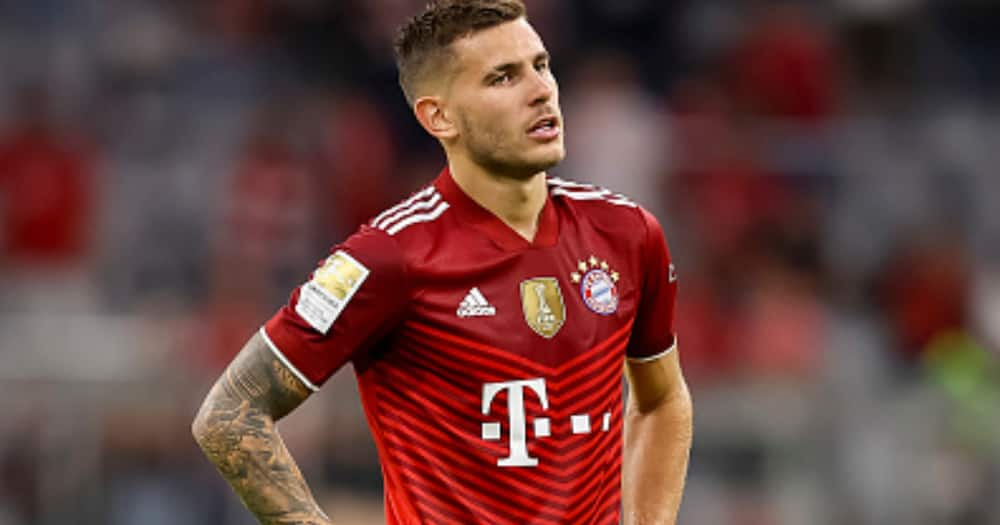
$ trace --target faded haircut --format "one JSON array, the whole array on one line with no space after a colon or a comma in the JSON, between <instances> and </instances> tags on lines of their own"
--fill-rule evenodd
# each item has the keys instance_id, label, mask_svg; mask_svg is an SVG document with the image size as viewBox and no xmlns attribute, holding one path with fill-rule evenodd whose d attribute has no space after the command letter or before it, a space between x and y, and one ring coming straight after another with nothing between
<instances>
[{"instance_id":1,"label":"faded haircut","mask_svg":"<svg viewBox=\"0 0 1000 525\"><path fill-rule=\"evenodd\" d=\"M452 53L450 46L456 39L526 16L526 9L522 0L432 0L421 13L412 18L400 28L395 44L396 61L399 73L399 82L408 103L412 106L419 96L419 91L424 82L438 75L447 73L447 66Z\"/></svg>"}]
</instances>

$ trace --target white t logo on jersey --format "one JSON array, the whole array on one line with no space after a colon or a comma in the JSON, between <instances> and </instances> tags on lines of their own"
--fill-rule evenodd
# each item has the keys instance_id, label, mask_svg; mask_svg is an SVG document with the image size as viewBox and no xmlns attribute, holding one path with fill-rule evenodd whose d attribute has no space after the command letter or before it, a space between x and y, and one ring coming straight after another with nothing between
<instances>
[{"instance_id":1,"label":"white t logo on jersey","mask_svg":"<svg viewBox=\"0 0 1000 525\"><path fill-rule=\"evenodd\" d=\"M483 387L482 406L482 415L488 415L491 411L492 402L500 392L507 391L509 440L509 456L496 460L499 467L536 467L540 461L529 454L527 446L527 429L528 419L525 409L525 389L532 390L539 400L542 410L549 410L549 401L544 377L533 379L486 383ZM588 434L599 431L607 432L611 430L611 411L605 411L598 422L591 419L591 413L570 414L571 435ZM535 417L531 420L534 439L552 437L551 420L547 417ZM502 437L502 423L494 421L482 422L481 430L482 439L489 441L500 441Z\"/></svg>"},{"instance_id":2,"label":"white t logo on jersey","mask_svg":"<svg viewBox=\"0 0 1000 525\"><path fill-rule=\"evenodd\" d=\"M483 384L482 413L488 416L493 400L497 394L505 389L508 393L509 435L509 457L498 459L497 465L503 467L532 467L538 465L538 459L529 455L527 448L527 424L524 403L524 388L532 390L537 396L544 410L548 410L548 400L544 378L534 378L536 379L488 383ZM490 422L482 424L482 438L488 440L500 440L500 422ZM535 418L533 422L536 437L547 436L549 432L549 418Z\"/></svg>"}]
</instances>

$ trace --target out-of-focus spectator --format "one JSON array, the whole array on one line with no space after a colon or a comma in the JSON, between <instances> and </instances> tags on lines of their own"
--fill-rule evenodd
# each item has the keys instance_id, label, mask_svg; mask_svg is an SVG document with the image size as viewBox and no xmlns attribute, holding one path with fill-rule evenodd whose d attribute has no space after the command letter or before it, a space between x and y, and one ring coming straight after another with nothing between
<instances>
[{"instance_id":1,"label":"out-of-focus spectator","mask_svg":"<svg viewBox=\"0 0 1000 525\"><path fill-rule=\"evenodd\" d=\"M836 70L838 58L822 27L815 23L800 5L788 2L780 2L775 6L764 9L757 15L745 38L736 48L733 59L733 90L741 104L753 114L765 117L800 119L804 121L819 122L828 119L838 107L839 78Z\"/></svg>"},{"instance_id":2,"label":"out-of-focus spectator","mask_svg":"<svg viewBox=\"0 0 1000 525\"><path fill-rule=\"evenodd\" d=\"M776 219L789 206L791 196L781 180L769 171L759 160L753 131L737 118L733 94L712 78L690 79L678 87L671 101L674 113L674 149L677 153L674 160L669 200L672 210L683 215L689 231L688 236L712 257L729 257L730 251L739 249L758 224Z\"/></svg>"},{"instance_id":3,"label":"out-of-focus spectator","mask_svg":"<svg viewBox=\"0 0 1000 525\"><path fill-rule=\"evenodd\" d=\"M387 207L400 194L398 177L395 177L397 149L386 114L373 99L361 93L353 93L337 98L321 124L319 177L321 181L325 228L323 234L324 244L331 244Z\"/></svg>"},{"instance_id":4,"label":"out-of-focus spectator","mask_svg":"<svg viewBox=\"0 0 1000 525\"><path fill-rule=\"evenodd\" d=\"M300 154L289 141L290 116L277 108L262 112L239 153L223 199L225 213L222 232L217 249L217 268L219 281L230 281L247 290L261 290L260 301L266 301L277 285L287 285L288 272L302 269L302 261L310 257L316 232L315 179L308 169Z\"/></svg>"},{"instance_id":5,"label":"out-of-focus spectator","mask_svg":"<svg viewBox=\"0 0 1000 525\"><path fill-rule=\"evenodd\" d=\"M256 326L297 282L305 278L313 260L319 256L314 251L317 221L316 179L290 140L291 116L283 110L273 107L261 111L237 157L232 171L224 186L222 213L214 249L213 276L198 326L197 342L208 348L208 352L197 351L191 357L209 367L216 367L228 361Z\"/></svg>"},{"instance_id":6,"label":"out-of-focus spectator","mask_svg":"<svg viewBox=\"0 0 1000 525\"><path fill-rule=\"evenodd\" d=\"M17 437L12 436L0 443L0 523L18 525L29 522L32 516L38 516L39 494L39 481L40 473L37 467L39 460L39 448L37 444L37 433L32 426L22 421L6 428L17 432Z\"/></svg>"},{"instance_id":7,"label":"out-of-focus spectator","mask_svg":"<svg viewBox=\"0 0 1000 525\"><path fill-rule=\"evenodd\" d=\"M552 174L598 183L637 200L659 215L677 264L680 355L698 407L692 463L680 523L723 525L992 525L1000 523L1000 457L997 421L1000 350L1000 206L996 206L997 94L1000 9L990 0L834 0L830 2L695 0L529 0L529 16L550 50L563 97L569 159ZM122 523L243 524L251 518L186 436L194 405L240 347L334 243L437 173L445 160L402 100L390 51L393 29L424 0L227 0L216 2L38 0L0 4L0 388L0 525ZM346 525L381 523L378 467L351 375L342 373L282 424L285 440L335 520ZM28 78L48 88L56 110L45 112L45 91L18 91ZM928 224L950 232L925 238Z\"/></svg>"},{"instance_id":8,"label":"out-of-focus spectator","mask_svg":"<svg viewBox=\"0 0 1000 525\"><path fill-rule=\"evenodd\" d=\"M818 296L812 281L802 274L791 270L780 263L761 264L753 273L746 302L729 344L740 351L740 370L759 381L794 382L809 382L817 376L821 364L825 338L827 334L826 311Z\"/></svg>"},{"instance_id":9,"label":"out-of-focus spectator","mask_svg":"<svg viewBox=\"0 0 1000 525\"><path fill-rule=\"evenodd\" d=\"M59 129L51 115L48 94L38 86L22 90L15 102L18 114L12 129L0 142L0 310L31 311L85 311L93 306L97 293L90 279L90 266L95 236L97 187L94 154L84 137Z\"/></svg>"},{"instance_id":10,"label":"out-of-focus spectator","mask_svg":"<svg viewBox=\"0 0 1000 525\"><path fill-rule=\"evenodd\" d=\"M859 106L886 105L897 107L906 102L910 93L909 84L919 78L917 74L919 35L917 15L927 0L839 0L833 4L842 12L841 23L848 56L846 62L851 71L852 91L852 103Z\"/></svg>"},{"instance_id":11,"label":"out-of-focus spectator","mask_svg":"<svg viewBox=\"0 0 1000 525\"><path fill-rule=\"evenodd\" d=\"M627 56L612 52L596 54L583 63L572 82L576 90L568 90L564 104L566 124L567 160L554 171L572 179L612 189L640 203L656 215L661 216L669 142L668 120L665 113L641 87L634 60Z\"/></svg>"},{"instance_id":12,"label":"out-of-focus spectator","mask_svg":"<svg viewBox=\"0 0 1000 525\"><path fill-rule=\"evenodd\" d=\"M947 331L962 329L968 321L969 294L971 277L965 250L957 237L949 232L927 232L905 241L889 260L880 277L879 285L881 301L896 336L899 348L903 355L911 357L921 354L933 338Z\"/></svg>"},{"instance_id":13,"label":"out-of-focus spectator","mask_svg":"<svg viewBox=\"0 0 1000 525\"><path fill-rule=\"evenodd\" d=\"M974 332L982 338L985 345L994 351L995 356L1000 360L1000 264L994 261L984 261L976 271L972 283L971 313Z\"/></svg>"},{"instance_id":14,"label":"out-of-focus spectator","mask_svg":"<svg viewBox=\"0 0 1000 525\"><path fill-rule=\"evenodd\" d=\"M270 35L274 20L273 16L278 3L258 0L221 0L201 5L205 10L206 20L214 31L231 44L238 46L251 46Z\"/></svg>"},{"instance_id":15,"label":"out-of-focus spectator","mask_svg":"<svg viewBox=\"0 0 1000 525\"><path fill-rule=\"evenodd\" d=\"M85 263L92 247L96 195L93 151L82 137L61 132L53 121L48 94L40 86L22 90L14 105L19 113L11 130L0 141L0 224L3 246L0 252L0 261L20 269L37 265L62 268L78 266Z\"/></svg>"}]
</instances>

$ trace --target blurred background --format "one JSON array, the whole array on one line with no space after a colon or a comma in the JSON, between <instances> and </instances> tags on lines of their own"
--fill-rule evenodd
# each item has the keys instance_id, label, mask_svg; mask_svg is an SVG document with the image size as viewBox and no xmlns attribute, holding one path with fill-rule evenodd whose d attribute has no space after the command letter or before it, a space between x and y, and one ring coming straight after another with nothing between
<instances>
[{"instance_id":1,"label":"blurred background","mask_svg":"<svg viewBox=\"0 0 1000 525\"><path fill-rule=\"evenodd\" d=\"M566 117L569 158L554 173L611 187L636 199L662 219L682 279L677 309L682 358L696 404L696 436L681 524L703 525L1000 524L1000 176L996 173L1000 143L1000 8L994 0L660 1L528 0L530 14L553 55ZM328 249L362 222L437 174L444 156L415 123L396 85L390 44L395 28L423 3L416 0L0 0L0 524L251 524L252 520L192 442L189 423L211 383L254 330L273 313ZM379 470L349 369L343 371L281 425L283 433L325 507L344 525L381 523Z\"/></svg>"}]
</instances>

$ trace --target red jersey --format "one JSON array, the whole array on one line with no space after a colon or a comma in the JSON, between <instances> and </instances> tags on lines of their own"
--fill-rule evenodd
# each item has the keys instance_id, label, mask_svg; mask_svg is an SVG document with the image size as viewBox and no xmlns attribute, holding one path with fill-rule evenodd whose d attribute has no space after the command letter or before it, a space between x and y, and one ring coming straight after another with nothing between
<instances>
[{"instance_id":1,"label":"red jersey","mask_svg":"<svg viewBox=\"0 0 1000 525\"><path fill-rule=\"evenodd\" d=\"M533 243L527 241L463 193L446 170L430 185L377 217L337 247L260 332L276 355L313 390L348 361L353 362L367 418L381 458L387 524L619 524L623 412L622 371L625 357L655 357L674 348L673 311L676 284L668 249L659 225L652 216L622 196L590 186L548 178L549 191Z\"/></svg>"}]
</instances>

